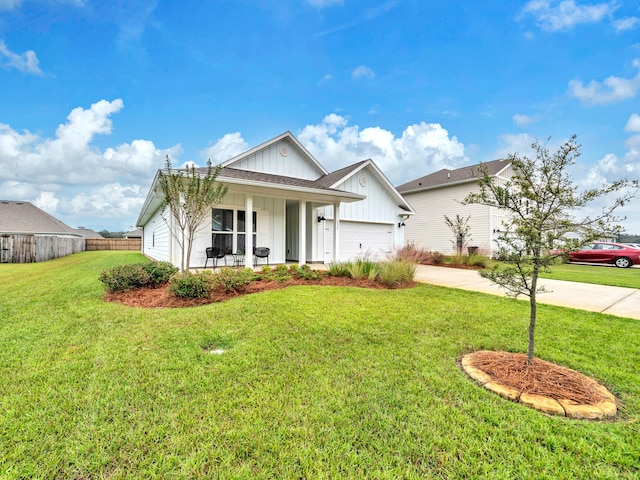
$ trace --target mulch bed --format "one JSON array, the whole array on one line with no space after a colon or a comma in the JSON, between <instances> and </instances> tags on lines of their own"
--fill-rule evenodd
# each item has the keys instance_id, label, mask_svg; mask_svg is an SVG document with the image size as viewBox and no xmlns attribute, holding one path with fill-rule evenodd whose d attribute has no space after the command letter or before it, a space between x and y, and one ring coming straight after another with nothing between
<instances>
[{"instance_id":1,"label":"mulch bed","mask_svg":"<svg viewBox=\"0 0 640 480\"><path fill-rule=\"evenodd\" d=\"M229 292L222 290L213 291L208 298L198 299L184 299L176 297L170 294L167 286L156 288L141 288L128 291L107 293L103 298L107 301L121 303L132 307L153 308L176 308L197 306L224 301L249 294L285 288L290 286L303 285L320 285L357 287L379 289L388 289L391 288L377 281L370 281L366 279L353 279L345 277L332 277L324 274L320 280L306 280L294 278L283 281L269 280L260 280L251 282L247 288L240 292ZM399 288L411 288L416 284L412 282Z\"/></svg>"},{"instance_id":2,"label":"mulch bed","mask_svg":"<svg viewBox=\"0 0 640 480\"><path fill-rule=\"evenodd\" d=\"M481 351L473 353L472 360L472 365L488 374L500 383L525 393L541 395L558 400L565 399L574 401L578 403L594 405L608 398L596 390L598 383L592 379L578 372L534 357L534 365L526 365L527 355L516 353L497 351Z\"/></svg>"}]
</instances>

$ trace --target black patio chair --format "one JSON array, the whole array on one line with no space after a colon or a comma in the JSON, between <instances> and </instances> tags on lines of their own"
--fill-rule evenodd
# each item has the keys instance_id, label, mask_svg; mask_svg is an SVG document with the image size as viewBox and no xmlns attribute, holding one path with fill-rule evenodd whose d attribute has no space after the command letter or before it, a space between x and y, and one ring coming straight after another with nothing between
<instances>
[{"instance_id":1,"label":"black patio chair","mask_svg":"<svg viewBox=\"0 0 640 480\"><path fill-rule=\"evenodd\" d=\"M224 259L225 263L225 267L227 265L226 258L226 254L218 247L207 247L206 250L206 259L204 267L205 269L207 266L208 260L211 259L213 264L212 268L216 269L217 265L218 259Z\"/></svg>"},{"instance_id":2,"label":"black patio chair","mask_svg":"<svg viewBox=\"0 0 640 480\"><path fill-rule=\"evenodd\" d=\"M268 266L269 264L269 260L270 248L264 247L254 247L253 252L255 259L255 263L257 266L258 262L258 258L266 258L267 264Z\"/></svg>"}]
</instances>

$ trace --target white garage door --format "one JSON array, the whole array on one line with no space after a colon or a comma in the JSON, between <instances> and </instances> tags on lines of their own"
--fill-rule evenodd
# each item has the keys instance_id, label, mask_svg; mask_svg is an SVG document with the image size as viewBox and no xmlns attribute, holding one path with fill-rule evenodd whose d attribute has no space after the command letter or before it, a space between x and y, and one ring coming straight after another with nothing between
<instances>
[{"instance_id":1,"label":"white garage door","mask_svg":"<svg viewBox=\"0 0 640 480\"><path fill-rule=\"evenodd\" d=\"M340 249L339 253L341 261L351 260L357 257L367 257L373 259L382 259L390 255L393 250L393 224L388 224L368 223L362 222L340 221ZM325 223L325 263L329 263L333 261L333 221L327 220Z\"/></svg>"}]
</instances>

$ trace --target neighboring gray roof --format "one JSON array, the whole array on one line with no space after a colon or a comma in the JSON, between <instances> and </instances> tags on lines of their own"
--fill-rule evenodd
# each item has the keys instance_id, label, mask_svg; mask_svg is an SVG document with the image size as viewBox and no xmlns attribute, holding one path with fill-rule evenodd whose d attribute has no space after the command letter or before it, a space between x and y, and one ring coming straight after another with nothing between
<instances>
[{"instance_id":1,"label":"neighboring gray roof","mask_svg":"<svg viewBox=\"0 0 640 480\"><path fill-rule=\"evenodd\" d=\"M42 234L83 236L78 230L70 227L29 202L0 200L0 233L19 234Z\"/></svg>"},{"instance_id":2,"label":"neighboring gray roof","mask_svg":"<svg viewBox=\"0 0 640 480\"><path fill-rule=\"evenodd\" d=\"M103 239L104 237L98 233L91 229L85 228L78 228L74 230L77 232L77 233L85 238L92 239Z\"/></svg>"},{"instance_id":3,"label":"neighboring gray roof","mask_svg":"<svg viewBox=\"0 0 640 480\"><path fill-rule=\"evenodd\" d=\"M490 176L496 175L510 165L510 161L503 159L497 160L460 168L455 170L443 169L433 173L411 181L395 188L401 193L406 193L424 190L436 187L468 181L480 178L481 174L479 168L481 165L486 167Z\"/></svg>"},{"instance_id":4,"label":"neighboring gray roof","mask_svg":"<svg viewBox=\"0 0 640 480\"><path fill-rule=\"evenodd\" d=\"M142 230L140 229L137 229L130 231L123 234L123 237L126 238L142 238Z\"/></svg>"}]
</instances>

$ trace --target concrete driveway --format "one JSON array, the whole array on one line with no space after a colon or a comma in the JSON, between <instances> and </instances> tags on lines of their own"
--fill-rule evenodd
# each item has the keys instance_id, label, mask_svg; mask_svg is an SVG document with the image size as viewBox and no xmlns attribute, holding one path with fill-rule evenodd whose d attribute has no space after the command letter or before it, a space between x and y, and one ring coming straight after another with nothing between
<instances>
[{"instance_id":1,"label":"concrete driveway","mask_svg":"<svg viewBox=\"0 0 640 480\"><path fill-rule=\"evenodd\" d=\"M548 293L542 293L537 296L538 303L548 304L610 314L622 317L640 319L640 289L607 286L556 280L540 279L539 283L547 288ZM418 265L416 271L415 280L419 282L504 296L505 291L480 276L476 270L470 270L455 268ZM528 300L528 297L521 296L517 298Z\"/></svg>"}]
</instances>

